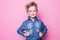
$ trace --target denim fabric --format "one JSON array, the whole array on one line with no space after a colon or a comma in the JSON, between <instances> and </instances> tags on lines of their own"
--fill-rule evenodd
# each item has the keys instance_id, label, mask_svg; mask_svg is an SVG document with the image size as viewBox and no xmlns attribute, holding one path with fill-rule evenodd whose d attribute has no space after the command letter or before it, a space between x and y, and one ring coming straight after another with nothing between
<instances>
[{"instance_id":1,"label":"denim fabric","mask_svg":"<svg viewBox=\"0 0 60 40\"><path fill-rule=\"evenodd\" d=\"M36 16L34 22L30 19L30 17L28 17L28 19L23 22L23 23L17 31L17 33L23 36L24 36L24 32L22 31L26 30L30 32L30 36L28 36L27 35L26 40L41 40L40 35L39 37L39 32L41 32L45 35L47 32L47 28L46 27L41 20L38 20Z\"/></svg>"}]
</instances>

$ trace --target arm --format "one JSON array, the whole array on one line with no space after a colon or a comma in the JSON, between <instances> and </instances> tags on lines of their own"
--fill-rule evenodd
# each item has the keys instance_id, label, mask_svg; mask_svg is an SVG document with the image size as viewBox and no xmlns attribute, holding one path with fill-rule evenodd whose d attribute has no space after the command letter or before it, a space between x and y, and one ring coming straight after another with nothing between
<instances>
[{"instance_id":1,"label":"arm","mask_svg":"<svg viewBox=\"0 0 60 40\"><path fill-rule=\"evenodd\" d=\"M41 31L43 35L43 36L47 33L47 29L45 25L44 25L42 21L41 22Z\"/></svg>"},{"instance_id":2,"label":"arm","mask_svg":"<svg viewBox=\"0 0 60 40\"><path fill-rule=\"evenodd\" d=\"M17 31L17 33L23 36L24 36L24 33L26 33L22 31L27 30L26 24L25 21Z\"/></svg>"}]
</instances>

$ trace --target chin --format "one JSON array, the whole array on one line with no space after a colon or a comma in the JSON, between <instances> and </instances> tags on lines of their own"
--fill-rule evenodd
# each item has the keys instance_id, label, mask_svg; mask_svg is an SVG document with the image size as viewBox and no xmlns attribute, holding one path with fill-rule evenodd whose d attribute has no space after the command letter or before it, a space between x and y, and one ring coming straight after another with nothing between
<instances>
[{"instance_id":1,"label":"chin","mask_svg":"<svg viewBox=\"0 0 60 40\"><path fill-rule=\"evenodd\" d=\"M31 16L33 18L36 16Z\"/></svg>"}]
</instances>

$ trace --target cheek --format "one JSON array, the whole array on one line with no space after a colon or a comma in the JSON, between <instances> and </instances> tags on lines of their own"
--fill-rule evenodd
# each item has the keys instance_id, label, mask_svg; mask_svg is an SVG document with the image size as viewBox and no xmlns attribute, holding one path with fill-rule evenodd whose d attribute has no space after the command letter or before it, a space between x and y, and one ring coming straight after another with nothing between
<instances>
[{"instance_id":1,"label":"cheek","mask_svg":"<svg viewBox=\"0 0 60 40\"><path fill-rule=\"evenodd\" d=\"M38 12L34 12L34 15L38 14L36 13Z\"/></svg>"},{"instance_id":2,"label":"cheek","mask_svg":"<svg viewBox=\"0 0 60 40\"><path fill-rule=\"evenodd\" d=\"M32 14L32 12L28 12L28 15L31 16Z\"/></svg>"},{"instance_id":3,"label":"cheek","mask_svg":"<svg viewBox=\"0 0 60 40\"><path fill-rule=\"evenodd\" d=\"M36 14L36 12L33 13Z\"/></svg>"}]
</instances>

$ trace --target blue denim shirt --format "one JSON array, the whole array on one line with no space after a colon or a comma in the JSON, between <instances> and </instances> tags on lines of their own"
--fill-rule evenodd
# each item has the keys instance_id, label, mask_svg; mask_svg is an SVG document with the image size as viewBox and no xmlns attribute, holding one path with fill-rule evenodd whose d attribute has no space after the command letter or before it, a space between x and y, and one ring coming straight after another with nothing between
<instances>
[{"instance_id":1,"label":"blue denim shirt","mask_svg":"<svg viewBox=\"0 0 60 40\"><path fill-rule=\"evenodd\" d=\"M30 36L28 36L27 35L26 40L36 40L41 39L39 35L39 32L42 32L44 36L47 32L47 28L46 27L41 20L38 20L37 17L35 18L34 23L30 18L29 16L28 19L24 21L20 28L17 30L17 33L23 36L24 36L24 32L22 31L26 30L30 32Z\"/></svg>"}]
</instances>

